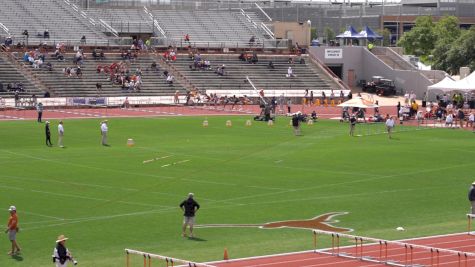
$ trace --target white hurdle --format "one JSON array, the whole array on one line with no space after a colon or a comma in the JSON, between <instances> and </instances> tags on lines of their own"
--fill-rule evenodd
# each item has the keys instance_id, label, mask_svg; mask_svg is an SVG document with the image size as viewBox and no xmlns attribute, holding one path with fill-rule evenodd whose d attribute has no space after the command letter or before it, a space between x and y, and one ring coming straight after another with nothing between
<instances>
[{"instance_id":1,"label":"white hurdle","mask_svg":"<svg viewBox=\"0 0 475 267\"><path fill-rule=\"evenodd\" d=\"M126 267L130 267L130 254L139 255L143 257L143 261L144 267L151 266L152 259L157 259L165 261L167 267L181 266L186 267L184 266L191 267L217 267L215 266L202 263L198 263L194 262L166 256L151 253L135 250L129 249L125 249L126 255ZM179 265L174 265L177 264Z\"/></svg>"}]
</instances>

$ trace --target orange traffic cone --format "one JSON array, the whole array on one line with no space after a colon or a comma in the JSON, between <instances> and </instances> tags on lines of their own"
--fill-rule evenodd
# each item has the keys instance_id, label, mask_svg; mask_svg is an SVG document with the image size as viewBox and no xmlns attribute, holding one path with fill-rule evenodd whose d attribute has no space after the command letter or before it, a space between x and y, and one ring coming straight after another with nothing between
<instances>
[{"instance_id":1,"label":"orange traffic cone","mask_svg":"<svg viewBox=\"0 0 475 267\"><path fill-rule=\"evenodd\" d=\"M223 259L225 260L229 260L229 258L227 248L224 248L224 254Z\"/></svg>"}]
</instances>

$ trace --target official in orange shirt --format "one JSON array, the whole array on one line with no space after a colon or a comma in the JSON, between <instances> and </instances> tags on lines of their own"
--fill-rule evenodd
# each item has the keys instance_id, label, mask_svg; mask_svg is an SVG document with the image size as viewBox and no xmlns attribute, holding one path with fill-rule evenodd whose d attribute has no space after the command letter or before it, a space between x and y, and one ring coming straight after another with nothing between
<instances>
[{"instance_id":1,"label":"official in orange shirt","mask_svg":"<svg viewBox=\"0 0 475 267\"><path fill-rule=\"evenodd\" d=\"M16 207L11 205L9 209L10 215L5 233L8 233L9 239L12 243L12 248L8 255L14 255L19 253L21 249L20 248L16 241L16 235L19 229L18 226L18 220L16 212Z\"/></svg>"}]
</instances>

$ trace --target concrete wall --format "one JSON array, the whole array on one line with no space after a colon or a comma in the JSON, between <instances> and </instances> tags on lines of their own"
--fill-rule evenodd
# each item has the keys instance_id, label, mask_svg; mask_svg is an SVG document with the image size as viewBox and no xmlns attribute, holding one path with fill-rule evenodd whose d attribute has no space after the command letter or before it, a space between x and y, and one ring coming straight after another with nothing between
<instances>
[{"instance_id":1,"label":"concrete wall","mask_svg":"<svg viewBox=\"0 0 475 267\"><path fill-rule=\"evenodd\" d=\"M275 21L273 27L274 25L274 33L276 38L292 40L292 44L298 43L302 47L308 47L311 41L311 34L310 30L311 26L305 22L306 23L290 22L285 22Z\"/></svg>"},{"instance_id":2,"label":"concrete wall","mask_svg":"<svg viewBox=\"0 0 475 267\"><path fill-rule=\"evenodd\" d=\"M355 71L356 81L363 79L366 80L371 80L371 76L381 76L394 81L398 92L414 91L418 98L422 98L427 89L427 87L433 83L429 80L417 70L395 70L379 59L364 47L323 47L311 47L309 51L325 64L328 66L335 65L343 65L343 75L342 80L347 83L348 79L348 70L352 69ZM342 58L325 58L325 49L342 49Z\"/></svg>"}]
</instances>

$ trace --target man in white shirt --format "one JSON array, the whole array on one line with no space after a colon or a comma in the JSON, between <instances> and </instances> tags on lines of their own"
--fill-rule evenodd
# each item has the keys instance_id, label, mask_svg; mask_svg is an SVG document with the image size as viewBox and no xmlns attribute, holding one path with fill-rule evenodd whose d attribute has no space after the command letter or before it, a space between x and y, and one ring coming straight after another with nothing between
<instances>
[{"instance_id":1,"label":"man in white shirt","mask_svg":"<svg viewBox=\"0 0 475 267\"><path fill-rule=\"evenodd\" d=\"M395 122L393 116L389 117L386 121L386 126L389 138L390 139L392 138L391 134L393 129L395 125Z\"/></svg>"},{"instance_id":2,"label":"man in white shirt","mask_svg":"<svg viewBox=\"0 0 475 267\"><path fill-rule=\"evenodd\" d=\"M110 146L107 143L107 135L108 129L107 122L109 121L105 120L101 122L101 127L102 143L103 146Z\"/></svg>"},{"instance_id":3,"label":"man in white shirt","mask_svg":"<svg viewBox=\"0 0 475 267\"><path fill-rule=\"evenodd\" d=\"M295 77L295 74L294 76L293 71L291 67L288 68L288 72L287 76L288 78Z\"/></svg>"},{"instance_id":4,"label":"man in white shirt","mask_svg":"<svg viewBox=\"0 0 475 267\"><path fill-rule=\"evenodd\" d=\"M58 144L60 148L64 148L63 142L64 130L63 122L61 121L60 120L58 127Z\"/></svg>"}]
</instances>

